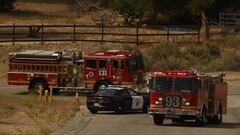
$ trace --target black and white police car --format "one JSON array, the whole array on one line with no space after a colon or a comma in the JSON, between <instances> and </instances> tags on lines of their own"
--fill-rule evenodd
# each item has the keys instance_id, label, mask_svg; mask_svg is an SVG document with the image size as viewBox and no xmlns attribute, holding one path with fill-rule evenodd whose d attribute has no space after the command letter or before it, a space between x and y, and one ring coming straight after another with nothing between
<instances>
[{"instance_id":1,"label":"black and white police car","mask_svg":"<svg viewBox=\"0 0 240 135\"><path fill-rule=\"evenodd\" d=\"M99 111L114 111L117 113L123 113L127 111L140 110L141 110L146 113L150 103L149 98L149 94L147 93L140 93L135 91L135 90L128 88L118 87L108 86L98 91L97 93L87 96L87 106L88 110L92 113L96 113Z\"/></svg>"}]
</instances>

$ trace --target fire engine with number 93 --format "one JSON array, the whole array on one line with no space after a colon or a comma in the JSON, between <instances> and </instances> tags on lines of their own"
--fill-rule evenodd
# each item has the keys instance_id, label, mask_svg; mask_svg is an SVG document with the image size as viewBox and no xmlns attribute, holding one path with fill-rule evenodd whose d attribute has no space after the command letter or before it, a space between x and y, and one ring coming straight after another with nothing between
<instances>
[{"instance_id":1,"label":"fire engine with number 93","mask_svg":"<svg viewBox=\"0 0 240 135\"><path fill-rule=\"evenodd\" d=\"M159 72L155 72L150 74L150 78L148 83L150 92L150 103L149 114L153 115L153 120L156 125L163 125L165 119L170 119L174 122L183 122L186 120L195 120L197 124L202 126L209 122L214 123L222 123L223 116L227 111L227 83L223 81L224 74L199 73L193 70L175 70L173 71Z\"/></svg>"}]
</instances>

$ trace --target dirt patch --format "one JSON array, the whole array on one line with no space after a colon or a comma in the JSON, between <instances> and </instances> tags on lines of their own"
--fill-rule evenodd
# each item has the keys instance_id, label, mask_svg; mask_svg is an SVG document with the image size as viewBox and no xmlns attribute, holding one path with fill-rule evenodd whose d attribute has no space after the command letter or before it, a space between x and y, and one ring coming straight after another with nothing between
<instances>
[{"instance_id":1,"label":"dirt patch","mask_svg":"<svg viewBox=\"0 0 240 135\"><path fill-rule=\"evenodd\" d=\"M54 101L51 103L43 103L39 102L39 100L37 96L26 96L26 98L17 98L1 97L0 102L0 134L14 134L18 135L35 134L48 134L52 132L60 129L66 125L68 121L72 119L79 110L80 110L78 105L76 103L67 101Z\"/></svg>"}]
</instances>

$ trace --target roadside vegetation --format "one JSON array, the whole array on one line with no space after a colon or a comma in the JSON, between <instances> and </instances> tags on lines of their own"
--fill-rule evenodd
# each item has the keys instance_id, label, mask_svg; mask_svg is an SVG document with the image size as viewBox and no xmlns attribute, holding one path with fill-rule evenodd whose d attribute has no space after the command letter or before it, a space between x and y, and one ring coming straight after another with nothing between
<instances>
[{"instance_id":1,"label":"roadside vegetation","mask_svg":"<svg viewBox=\"0 0 240 135\"><path fill-rule=\"evenodd\" d=\"M180 47L176 45L170 45L172 44L168 45L156 46L151 49L147 49L147 52L145 58L146 65L151 65L153 66L148 67L148 66L145 68L149 71L162 70L184 69L193 69L211 71L239 71L239 66L240 62L239 59L240 57L239 52L233 49L227 50L223 49L225 48L220 49L220 47L214 44L201 45L201 46L196 45L184 47Z\"/></svg>"},{"instance_id":2,"label":"roadside vegetation","mask_svg":"<svg viewBox=\"0 0 240 135\"><path fill-rule=\"evenodd\" d=\"M51 103L43 103L39 102L38 96L28 95L23 98L1 97L0 100L0 135L46 135L61 128L65 126L68 121L72 119L75 115L75 113L79 111L79 106L76 105L76 103L69 101L61 101L55 100Z\"/></svg>"}]
</instances>

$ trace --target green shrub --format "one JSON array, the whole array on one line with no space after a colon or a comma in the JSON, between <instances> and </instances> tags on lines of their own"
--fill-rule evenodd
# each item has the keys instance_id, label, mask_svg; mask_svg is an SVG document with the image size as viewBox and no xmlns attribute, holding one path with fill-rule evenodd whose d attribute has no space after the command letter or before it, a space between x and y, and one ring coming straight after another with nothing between
<instances>
[{"instance_id":1,"label":"green shrub","mask_svg":"<svg viewBox=\"0 0 240 135\"><path fill-rule=\"evenodd\" d=\"M146 67L145 65L147 71L167 70L180 69L184 69L188 68L189 64L189 62L188 61L184 59L183 54L179 46L175 45L167 44L163 44L165 45L161 45L155 46L151 48L144 53L145 63Z\"/></svg>"},{"instance_id":2,"label":"green shrub","mask_svg":"<svg viewBox=\"0 0 240 135\"><path fill-rule=\"evenodd\" d=\"M238 51L232 51L225 53L221 58L217 59L211 63L210 63L209 67L211 67L209 68L215 70L230 71L240 71L240 52Z\"/></svg>"},{"instance_id":3,"label":"green shrub","mask_svg":"<svg viewBox=\"0 0 240 135\"><path fill-rule=\"evenodd\" d=\"M184 49L184 57L188 60L194 62L200 63L204 62L208 62L210 60L210 56L208 50L202 46L192 46L188 47L185 51Z\"/></svg>"},{"instance_id":4,"label":"green shrub","mask_svg":"<svg viewBox=\"0 0 240 135\"><path fill-rule=\"evenodd\" d=\"M221 56L221 51L219 47L220 46L218 46L214 44L209 44L209 42L206 46L208 50L209 55L214 58Z\"/></svg>"}]
</instances>

